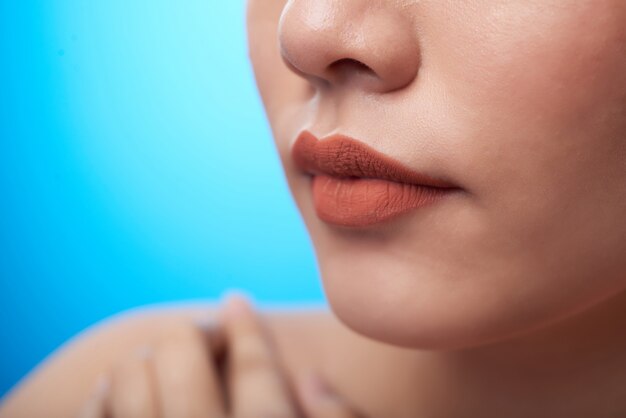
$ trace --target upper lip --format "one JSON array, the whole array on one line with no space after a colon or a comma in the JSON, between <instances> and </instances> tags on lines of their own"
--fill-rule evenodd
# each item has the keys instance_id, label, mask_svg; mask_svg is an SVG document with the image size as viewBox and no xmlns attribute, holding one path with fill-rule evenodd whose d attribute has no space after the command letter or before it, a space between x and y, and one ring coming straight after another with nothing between
<instances>
[{"instance_id":1,"label":"upper lip","mask_svg":"<svg viewBox=\"0 0 626 418\"><path fill-rule=\"evenodd\" d=\"M446 188L459 188L447 181L430 176L410 169L386 155L357 140L344 135L336 134L323 139L319 140L310 132L306 130L300 133L295 142L292 149L292 157L296 165L303 171L312 175L323 174L338 177L349 177L372 178L431 187Z\"/></svg>"}]
</instances>

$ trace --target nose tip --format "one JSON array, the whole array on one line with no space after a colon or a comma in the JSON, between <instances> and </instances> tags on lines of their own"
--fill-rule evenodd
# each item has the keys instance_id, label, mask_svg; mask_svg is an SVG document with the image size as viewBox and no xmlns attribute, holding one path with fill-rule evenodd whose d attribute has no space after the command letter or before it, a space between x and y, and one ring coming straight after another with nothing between
<instances>
[{"instance_id":1,"label":"nose tip","mask_svg":"<svg viewBox=\"0 0 626 418\"><path fill-rule=\"evenodd\" d=\"M335 0L292 0L284 8L279 25L279 43L283 61L296 73L307 79L315 86L350 86L371 92L384 93L400 89L410 84L417 76L420 65L420 50L416 33L407 17L390 5L374 5L366 0L350 0L339 2Z\"/></svg>"}]
</instances>

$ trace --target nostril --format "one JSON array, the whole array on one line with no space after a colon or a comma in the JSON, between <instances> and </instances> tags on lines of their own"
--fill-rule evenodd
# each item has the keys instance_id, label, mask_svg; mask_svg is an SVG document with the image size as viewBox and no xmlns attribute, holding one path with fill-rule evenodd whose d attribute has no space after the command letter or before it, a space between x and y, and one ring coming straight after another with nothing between
<instances>
[{"instance_id":1,"label":"nostril","mask_svg":"<svg viewBox=\"0 0 626 418\"><path fill-rule=\"evenodd\" d=\"M349 58L343 58L345 59L340 59L332 63L328 68L348 67L352 67L358 70L363 71L367 71L374 72L371 68L362 62L355 59Z\"/></svg>"},{"instance_id":2,"label":"nostril","mask_svg":"<svg viewBox=\"0 0 626 418\"><path fill-rule=\"evenodd\" d=\"M343 80L348 77L355 75L365 75L378 77L377 76L376 72L370 67L362 62L355 59L349 58L345 58L337 60L328 66L328 71L333 75Z\"/></svg>"}]
</instances>

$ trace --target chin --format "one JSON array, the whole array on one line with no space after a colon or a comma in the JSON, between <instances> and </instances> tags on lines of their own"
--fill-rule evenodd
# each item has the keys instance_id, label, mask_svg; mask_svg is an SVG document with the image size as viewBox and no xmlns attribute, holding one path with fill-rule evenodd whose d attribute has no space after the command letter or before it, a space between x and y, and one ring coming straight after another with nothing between
<instances>
[{"instance_id":1,"label":"chin","mask_svg":"<svg viewBox=\"0 0 626 418\"><path fill-rule=\"evenodd\" d=\"M555 323L599 301L581 296L561 299L558 303L542 294L523 293L520 286L507 292L505 285L498 289L492 283L505 282L494 277L478 278L469 274L455 280L443 274L425 270L417 271L415 265L406 266L411 272L404 271L395 263L395 270L385 269L372 256L357 263L335 257L328 260L320 259L320 269L326 294L330 307L339 320L355 332L371 339L397 346L423 350L452 351L474 348L507 341L527 334Z\"/></svg>"},{"instance_id":2,"label":"chin","mask_svg":"<svg viewBox=\"0 0 626 418\"><path fill-rule=\"evenodd\" d=\"M435 276L424 271L413 273L410 277L401 273L396 263L394 271L387 269L380 263L367 263L362 260L357 263L342 262L341 257L335 257L329 260L320 259L320 268L324 289L331 309L341 322L354 331L366 337L394 345L419 349L436 350L446 350L462 348L480 344L487 338L495 333L494 328L479 317L485 317L486 306L477 306L475 299L455 293L434 285L437 281L442 282L444 278Z\"/></svg>"},{"instance_id":3,"label":"chin","mask_svg":"<svg viewBox=\"0 0 626 418\"><path fill-rule=\"evenodd\" d=\"M436 302L415 301L409 306L402 302L403 298L388 294L366 294L366 292L346 294L330 291L326 291L330 307L339 320L353 331L365 337L396 346L423 350L448 351L467 349L499 341L512 331L511 326L505 327L502 322L487 319L488 313L474 307L459 305L458 301L454 301L447 298L439 298L441 304L447 306L447 312L443 306L433 306Z\"/></svg>"}]
</instances>

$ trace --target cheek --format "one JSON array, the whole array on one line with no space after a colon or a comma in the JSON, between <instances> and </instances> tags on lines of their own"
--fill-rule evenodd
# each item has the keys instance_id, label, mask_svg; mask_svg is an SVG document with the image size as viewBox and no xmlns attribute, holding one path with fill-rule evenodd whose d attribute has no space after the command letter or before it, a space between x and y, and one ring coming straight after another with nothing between
<instances>
[{"instance_id":1,"label":"cheek","mask_svg":"<svg viewBox=\"0 0 626 418\"><path fill-rule=\"evenodd\" d=\"M514 124L516 128L561 128L574 127L592 123L612 112L614 117L623 110L626 85L626 30L622 22L626 19L626 9L620 14L606 5L612 1L585 2L581 0L573 7L543 5L513 6L480 10L481 15L473 16L471 10L456 18L466 18L465 26L455 25L453 31L446 36L441 35L433 47L437 49L433 54L434 71L452 99L466 111L464 116L491 125Z\"/></svg>"},{"instance_id":2,"label":"cheek","mask_svg":"<svg viewBox=\"0 0 626 418\"><path fill-rule=\"evenodd\" d=\"M446 168L472 192L440 229L415 228L405 246L434 260L442 260L452 277L465 278L468 286L456 286L455 293L440 291L440 284L423 279L424 284L398 284L394 295L388 282L373 285L372 301L388 297L398 306L411 306L403 295L429 294L434 302L455 302L440 305L457 307L449 315L464 311L467 322L457 317L449 323L467 324L476 312L489 313L473 323L486 325L490 316L502 319L501 330L511 325L516 314L520 322L537 322L575 309L623 288L626 245L626 104L626 30L621 22L626 14L609 14L604 2L579 2L576 9L545 5L553 14L535 5L526 10L499 10L491 15L460 16L445 25L445 35L425 26L423 87L443 94L432 95L428 122L447 157ZM397 262L389 267L408 266L398 277L443 277L442 269L419 266L417 261ZM418 315L405 315L410 318L429 317L439 326L445 313L425 300ZM420 235L443 243L433 251L419 247ZM467 295L483 296L493 290L493 305L489 307L477 296L475 304ZM402 321L395 318L384 321L378 332ZM325 268L329 277L340 268L332 266ZM358 312L344 314L357 322ZM375 267L370 265L369 276L375 276ZM414 118L424 114L411 109ZM442 17L427 16L435 23ZM460 262L469 258L474 264ZM407 323L402 330L412 327Z\"/></svg>"},{"instance_id":3,"label":"cheek","mask_svg":"<svg viewBox=\"0 0 626 418\"><path fill-rule=\"evenodd\" d=\"M436 47L449 53L433 56L433 72L439 74L437 80L451 102L458 134L448 146L456 152L460 178L465 178L486 210L491 211L489 222L500 221L504 229L535 239L551 230L563 234L558 224L569 227L595 212L615 216L611 221L615 229L626 199L626 31L622 23L626 15L625 8L611 0L601 1L578 1L574 7L545 3L543 8L532 4L494 8L480 16L466 10L464 16L473 26L459 26Z\"/></svg>"}]
</instances>

